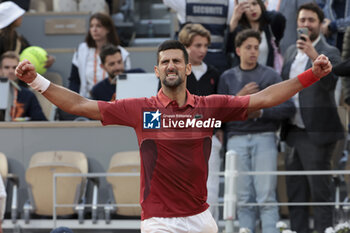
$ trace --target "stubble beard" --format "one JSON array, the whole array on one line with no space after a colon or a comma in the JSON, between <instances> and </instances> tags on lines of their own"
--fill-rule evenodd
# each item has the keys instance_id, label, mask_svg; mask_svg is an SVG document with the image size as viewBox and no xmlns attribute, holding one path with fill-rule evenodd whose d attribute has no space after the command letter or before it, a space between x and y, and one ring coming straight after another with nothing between
<instances>
[{"instance_id":1,"label":"stubble beard","mask_svg":"<svg viewBox=\"0 0 350 233\"><path fill-rule=\"evenodd\" d=\"M178 73L176 73L177 77L177 79L173 81L168 81L167 77L166 77L162 80L162 84L166 87L171 88L173 89L178 87L179 86L183 83L183 80L179 77ZM167 73L166 76L168 75Z\"/></svg>"},{"instance_id":2,"label":"stubble beard","mask_svg":"<svg viewBox=\"0 0 350 233\"><path fill-rule=\"evenodd\" d=\"M312 42L316 40L318 37L320 35L313 32L309 35L311 36L309 37L311 41Z\"/></svg>"}]
</instances>

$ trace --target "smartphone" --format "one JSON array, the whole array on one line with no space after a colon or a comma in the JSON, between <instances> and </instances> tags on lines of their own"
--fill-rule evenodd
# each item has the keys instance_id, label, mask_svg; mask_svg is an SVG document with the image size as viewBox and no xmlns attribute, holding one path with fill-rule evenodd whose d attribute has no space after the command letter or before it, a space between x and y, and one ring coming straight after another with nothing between
<instances>
[{"instance_id":1,"label":"smartphone","mask_svg":"<svg viewBox=\"0 0 350 233\"><path fill-rule=\"evenodd\" d=\"M309 30L308 32L308 28L298 28L297 31L298 39L300 39L306 41L306 40L305 38L301 36L303 34L308 36Z\"/></svg>"},{"instance_id":2,"label":"smartphone","mask_svg":"<svg viewBox=\"0 0 350 233\"><path fill-rule=\"evenodd\" d=\"M238 0L238 3L245 2L248 0Z\"/></svg>"}]
</instances>

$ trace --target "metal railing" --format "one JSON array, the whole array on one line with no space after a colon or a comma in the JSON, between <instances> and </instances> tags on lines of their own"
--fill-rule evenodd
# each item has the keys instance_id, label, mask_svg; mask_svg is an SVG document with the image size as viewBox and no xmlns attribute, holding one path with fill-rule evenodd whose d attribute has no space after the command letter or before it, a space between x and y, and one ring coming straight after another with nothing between
<instances>
[{"instance_id":1,"label":"metal railing","mask_svg":"<svg viewBox=\"0 0 350 233\"><path fill-rule=\"evenodd\" d=\"M70 207L74 208L75 206L75 208L80 204L57 204L57 178L61 177L66 178L73 177L96 178L111 176L117 177L118 176L124 176L122 177L131 176L140 176L139 172L135 173L89 173L85 174L69 173L54 173L53 176L53 224L56 229L57 225L57 208L61 207L66 208ZM103 208L110 207L108 208L125 207L139 207L140 205L139 203L121 204L111 204L113 203L99 204L97 202L97 197L98 196L94 195L92 204L85 204L84 203L83 208L87 207L97 211L97 208L101 207ZM94 188L93 192L97 195L97 190Z\"/></svg>"},{"instance_id":2,"label":"metal railing","mask_svg":"<svg viewBox=\"0 0 350 233\"><path fill-rule=\"evenodd\" d=\"M223 219L225 222L225 232L228 233L234 232L234 221L236 218L236 212L237 206L350 206L350 203L337 201L333 202L295 202L291 203L287 202L269 203L238 203L237 194L235 193L237 180L236 182L237 176L250 175L250 176L257 175L266 175L287 176L294 175L292 176L307 175L350 175L350 170L303 171L260 171L238 172L236 165L236 160L237 154L233 151L229 151L226 153L225 172L216 172L215 175L224 176L224 200L223 204L215 204L218 206L223 206ZM53 176L53 217L54 227L57 227L57 213L56 209L60 207L76 207L77 204L56 204L57 198L56 194L57 188L57 177L76 177L97 178L111 176L138 176L141 174L137 173L90 173L86 174L66 173L55 173ZM132 207L141 206L138 204L96 204L84 204L84 207L96 208L115 207Z\"/></svg>"},{"instance_id":3,"label":"metal railing","mask_svg":"<svg viewBox=\"0 0 350 233\"><path fill-rule=\"evenodd\" d=\"M225 233L234 233L234 222L233 222L236 218L236 212L237 206L350 206L350 202L341 202L337 201L333 202L295 202L291 203L289 202L267 203L238 203L237 194L235 193L236 187L236 180L238 176L255 175L266 175L287 176L294 175L292 176L307 175L350 175L350 170L325 170L303 171L252 171L246 172L238 171L236 164L236 159L237 155L235 151L231 150L226 153L226 157L225 172L220 172L219 174L225 177L224 209L223 211L224 213L223 217L225 221Z\"/></svg>"}]
</instances>

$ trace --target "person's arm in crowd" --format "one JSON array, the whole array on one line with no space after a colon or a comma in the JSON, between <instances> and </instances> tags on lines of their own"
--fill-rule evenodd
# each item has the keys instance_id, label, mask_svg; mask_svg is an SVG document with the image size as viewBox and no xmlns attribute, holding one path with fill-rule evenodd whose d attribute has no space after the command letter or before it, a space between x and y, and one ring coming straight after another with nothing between
<instances>
[{"instance_id":1,"label":"person's arm in crowd","mask_svg":"<svg viewBox=\"0 0 350 233\"><path fill-rule=\"evenodd\" d=\"M328 59L325 55L321 55L314 61L311 72L308 70L301 74L297 77L272 85L257 93L251 95L249 104L248 109L248 113L253 112L259 109L267 108L281 104L289 99L304 88L306 87L306 84L311 84L311 79L313 82L317 81L331 72L332 66Z\"/></svg>"},{"instance_id":2,"label":"person's arm in crowd","mask_svg":"<svg viewBox=\"0 0 350 233\"><path fill-rule=\"evenodd\" d=\"M301 50L307 54L307 55L312 62L319 56L319 54L313 45L308 36L304 35L301 36L303 36L305 40L298 39L297 42L297 48ZM334 73L330 73L324 78L320 82L323 88L327 90L331 90L334 89L337 81L337 77ZM327 51L325 51L326 54L328 58L332 65L334 65L340 63L340 54L337 48L333 47L329 47Z\"/></svg>"},{"instance_id":3,"label":"person's arm in crowd","mask_svg":"<svg viewBox=\"0 0 350 233\"><path fill-rule=\"evenodd\" d=\"M327 37L332 35L333 33L342 32L344 33L346 30L346 28L350 26L350 15L345 14L343 18L337 17L336 16L334 20L328 19L330 18L325 18L321 26L321 32ZM325 0L318 0L316 1L321 8L322 10L325 5ZM344 3L344 7L347 7L345 6L349 3Z\"/></svg>"},{"instance_id":4,"label":"person's arm in crowd","mask_svg":"<svg viewBox=\"0 0 350 233\"><path fill-rule=\"evenodd\" d=\"M249 9L249 3L244 1L239 3L238 4L238 0L235 0L235 4L232 16L230 22L229 26L229 30L231 33L235 30L238 25L238 23L242 16L245 11Z\"/></svg>"},{"instance_id":5,"label":"person's arm in crowd","mask_svg":"<svg viewBox=\"0 0 350 233\"><path fill-rule=\"evenodd\" d=\"M45 68L50 68L52 66L56 59L53 55L47 55L47 60L45 64Z\"/></svg>"},{"instance_id":6,"label":"person's arm in crowd","mask_svg":"<svg viewBox=\"0 0 350 233\"><path fill-rule=\"evenodd\" d=\"M103 120L99 110L97 101L87 99L74 92L67 89L61 86L51 83L49 85L47 89L42 91L43 96L59 108L66 112L76 115L83 116L91 119L98 120ZM36 80L38 82L50 82L41 77L37 74L33 65L28 61L24 60L17 66L16 71L16 76L21 80L29 84Z\"/></svg>"},{"instance_id":7,"label":"person's arm in crowd","mask_svg":"<svg viewBox=\"0 0 350 233\"><path fill-rule=\"evenodd\" d=\"M312 62L319 56L319 54L313 45L312 42L309 37L305 35L300 35L305 39L298 39L296 44L297 48L304 52L309 58Z\"/></svg>"},{"instance_id":8,"label":"person's arm in crowd","mask_svg":"<svg viewBox=\"0 0 350 233\"><path fill-rule=\"evenodd\" d=\"M350 77L350 58L347 59L340 63L334 66L332 71L333 71L335 75L340 76Z\"/></svg>"},{"instance_id":9,"label":"person's arm in crowd","mask_svg":"<svg viewBox=\"0 0 350 233\"><path fill-rule=\"evenodd\" d=\"M316 0L316 2L319 6L321 9L325 6L326 2L326 0Z\"/></svg>"}]
</instances>

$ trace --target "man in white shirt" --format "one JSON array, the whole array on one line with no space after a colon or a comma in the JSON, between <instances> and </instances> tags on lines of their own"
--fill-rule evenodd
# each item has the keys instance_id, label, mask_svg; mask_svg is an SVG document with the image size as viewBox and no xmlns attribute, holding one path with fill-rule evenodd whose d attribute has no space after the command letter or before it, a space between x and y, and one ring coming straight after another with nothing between
<instances>
[{"instance_id":1,"label":"man in white shirt","mask_svg":"<svg viewBox=\"0 0 350 233\"><path fill-rule=\"evenodd\" d=\"M333 73L329 73L322 81L311 87L305 89L292 98L297 108L295 116L283 127L282 131L286 141L292 152L286 155L285 162L286 169L293 171L298 170L302 171L307 170L331 170L331 156L335 146L336 142L344 136L343 129L337 111L334 94L337 78ZM282 78L286 80L307 70L319 54L325 54L334 66L340 61L340 57L338 49L328 44L320 33L321 27L324 17L322 10L314 3L307 3L299 7L297 17L297 22L298 28L308 28L308 34L302 34L296 42L288 48L284 57L284 65L282 71ZM310 201L310 196L312 202L329 202L332 200L331 181L331 176L286 176L288 202L306 202ZM291 226L291 229L299 233L309 233L309 206L289 206ZM333 224L332 219L332 210L331 206L315 206L313 212L315 230L320 233Z\"/></svg>"}]
</instances>

